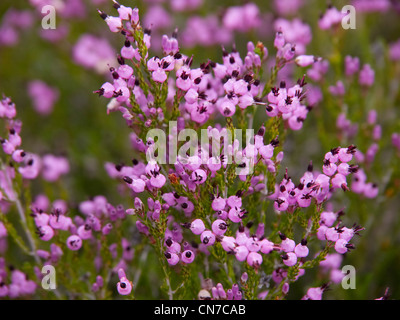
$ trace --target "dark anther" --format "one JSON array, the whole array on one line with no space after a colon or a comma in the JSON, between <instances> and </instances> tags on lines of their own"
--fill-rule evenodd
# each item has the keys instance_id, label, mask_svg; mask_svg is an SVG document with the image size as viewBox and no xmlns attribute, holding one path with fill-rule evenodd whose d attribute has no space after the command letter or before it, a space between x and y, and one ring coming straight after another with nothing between
<instances>
[{"instance_id":1,"label":"dark anther","mask_svg":"<svg viewBox=\"0 0 400 320\"><path fill-rule=\"evenodd\" d=\"M131 184L133 183L133 179L127 176L124 176L123 179L126 183Z\"/></svg>"}]
</instances>

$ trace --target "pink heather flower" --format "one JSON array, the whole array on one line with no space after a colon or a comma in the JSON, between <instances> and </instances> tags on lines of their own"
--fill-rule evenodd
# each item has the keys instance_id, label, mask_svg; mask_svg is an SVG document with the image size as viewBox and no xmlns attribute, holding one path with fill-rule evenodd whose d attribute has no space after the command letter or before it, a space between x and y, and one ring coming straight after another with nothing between
<instances>
[{"instance_id":1,"label":"pink heather flower","mask_svg":"<svg viewBox=\"0 0 400 320\"><path fill-rule=\"evenodd\" d=\"M309 252L309 250L307 246L307 241L304 239L295 247L294 252L296 255L296 256L300 258L308 256Z\"/></svg>"},{"instance_id":2,"label":"pink heather flower","mask_svg":"<svg viewBox=\"0 0 400 320\"><path fill-rule=\"evenodd\" d=\"M347 241L350 241L358 230L358 229L356 226L357 229L343 227L339 236L340 239L343 239ZM361 231L364 228L360 228Z\"/></svg>"},{"instance_id":3,"label":"pink heather flower","mask_svg":"<svg viewBox=\"0 0 400 320\"><path fill-rule=\"evenodd\" d=\"M256 28L261 24L260 18L260 14L259 9L255 3L249 3L242 6L233 6L228 8L223 18L223 23L224 27L228 29L228 30L244 32L248 31L251 29Z\"/></svg>"},{"instance_id":4,"label":"pink heather flower","mask_svg":"<svg viewBox=\"0 0 400 320\"><path fill-rule=\"evenodd\" d=\"M212 246L215 242L216 241L216 237L214 233L209 230L206 230L201 234L200 239L203 244L207 246Z\"/></svg>"},{"instance_id":5,"label":"pink heather flower","mask_svg":"<svg viewBox=\"0 0 400 320\"><path fill-rule=\"evenodd\" d=\"M312 196L308 194L304 194L300 193L296 198L297 204L300 206L298 207L306 208L310 206L312 198Z\"/></svg>"},{"instance_id":6,"label":"pink heather flower","mask_svg":"<svg viewBox=\"0 0 400 320\"><path fill-rule=\"evenodd\" d=\"M0 118L4 118L5 117L9 119L13 119L16 115L16 109L15 105L11 100L10 98L6 97L0 101Z\"/></svg>"},{"instance_id":7,"label":"pink heather flower","mask_svg":"<svg viewBox=\"0 0 400 320\"><path fill-rule=\"evenodd\" d=\"M79 250L82 246L82 239L77 235L71 235L67 240L66 242L67 246L70 250L75 251Z\"/></svg>"},{"instance_id":8,"label":"pink heather flower","mask_svg":"<svg viewBox=\"0 0 400 320\"><path fill-rule=\"evenodd\" d=\"M278 51L277 56L278 58L283 59L286 61L290 61L293 59L294 59L296 51L296 46L290 43L286 43L282 49Z\"/></svg>"},{"instance_id":9,"label":"pink heather flower","mask_svg":"<svg viewBox=\"0 0 400 320\"><path fill-rule=\"evenodd\" d=\"M246 233L244 228L243 227L239 227L238 231L236 233L236 238L235 240L237 245L245 245L247 243L248 237L247 233Z\"/></svg>"},{"instance_id":10,"label":"pink heather flower","mask_svg":"<svg viewBox=\"0 0 400 320\"><path fill-rule=\"evenodd\" d=\"M329 66L329 62L326 60L322 60L314 63L311 68L307 70L307 76L311 78L313 80L317 82L321 80L324 75L328 72Z\"/></svg>"},{"instance_id":11,"label":"pink heather flower","mask_svg":"<svg viewBox=\"0 0 400 320\"><path fill-rule=\"evenodd\" d=\"M136 26L139 22L139 9L135 7L135 8L132 9L131 20L131 24L132 22L133 26Z\"/></svg>"},{"instance_id":12,"label":"pink heather flower","mask_svg":"<svg viewBox=\"0 0 400 320\"><path fill-rule=\"evenodd\" d=\"M382 127L379 125L375 125L373 129L373 133L372 134L373 138L375 141L379 141L381 139L382 135Z\"/></svg>"},{"instance_id":13,"label":"pink heather flower","mask_svg":"<svg viewBox=\"0 0 400 320\"><path fill-rule=\"evenodd\" d=\"M47 225L48 225L49 221L49 215L45 213L39 213L35 212L32 214L34 218L35 224L37 227L41 227Z\"/></svg>"},{"instance_id":14,"label":"pink heather flower","mask_svg":"<svg viewBox=\"0 0 400 320\"><path fill-rule=\"evenodd\" d=\"M0 239L3 238L7 237L7 230L4 225L3 222L0 222Z\"/></svg>"},{"instance_id":15,"label":"pink heather flower","mask_svg":"<svg viewBox=\"0 0 400 320\"><path fill-rule=\"evenodd\" d=\"M379 191L379 190L376 184L370 182L366 184L363 191L363 195L368 198L374 198L378 195Z\"/></svg>"},{"instance_id":16,"label":"pink heather flower","mask_svg":"<svg viewBox=\"0 0 400 320\"><path fill-rule=\"evenodd\" d=\"M164 245L167 247L167 251L171 253L174 253L179 254L181 251L181 245L177 242L173 240L169 237L164 241Z\"/></svg>"},{"instance_id":17,"label":"pink heather flower","mask_svg":"<svg viewBox=\"0 0 400 320\"><path fill-rule=\"evenodd\" d=\"M197 102L199 96L198 91L192 88L188 90L185 96L185 100L190 104Z\"/></svg>"},{"instance_id":18,"label":"pink heather flower","mask_svg":"<svg viewBox=\"0 0 400 320\"><path fill-rule=\"evenodd\" d=\"M189 18L183 31L180 38L185 46L189 48L196 45L209 46L217 44L227 44L231 42L233 37L232 31L226 28L220 23L220 19L214 14L210 14L205 17L197 16L193 16Z\"/></svg>"},{"instance_id":19,"label":"pink heather flower","mask_svg":"<svg viewBox=\"0 0 400 320\"><path fill-rule=\"evenodd\" d=\"M336 228L332 227L327 229L326 230L325 234L326 240L335 242L336 241L339 239L339 234Z\"/></svg>"},{"instance_id":20,"label":"pink heather flower","mask_svg":"<svg viewBox=\"0 0 400 320\"><path fill-rule=\"evenodd\" d=\"M58 229L65 230L65 231L69 229L70 225L72 225L72 219L61 214L56 211L56 213L52 214L49 218L49 222L50 226L54 229Z\"/></svg>"},{"instance_id":21,"label":"pink heather flower","mask_svg":"<svg viewBox=\"0 0 400 320\"><path fill-rule=\"evenodd\" d=\"M122 250L123 248L122 258L126 261L130 261L133 259L135 251L131 246L127 239L123 238L121 242Z\"/></svg>"},{"instance_id":22,"label":"pink heather flower","mask_svg":"<svg viewBox=\"0 0 400 320\"><path fill-rule=\"evenodd\" d=\"M275 35L274 42L274 47L279 50L282 49L285 43L286 42L282 31L280 30L278 30Z\"/></svg>"},{"instance_id":23,"label":"pink heather flower","mask_svg":"<svg viewBox=\"0 0 400 320\"><path fill-rule=\"evenodd\" d=\"M112 231L113 227L114 226L110 223L106 224L102 229L102 233L103 235L107 235Z\"/></svg>"},{"instance_id":24,"label":"pink heather flower","mask_svg":"<svg viewBox=\"0 0 400 320\"><path fill-rule=\"evenodd\" d=\"M330 6L327 10L320 18L318 22L320 29L325 30L330 29L334 26L339 24L342 21L343 15L338 9L332 6Z\"/></svg>"},{"instance_id":25,"label":"pink heather flower","mask_svg":"<svg viewBox=\"0 0 400 320\"><path fill-rule=\"evenodd\" d=\"M19 34L15 27L11 26L4 25L4 22L0 27L0 45L7 46L13 46L17 44L19 40Z\"/></svg>"},{"instance_id":26,"label":"pink heather flower","mask_svg":"<svg viewBox=\"0 0 400 320\"><path fill-rule=\"evenodd\" d=\"M25 150L17 149L19 150L15 150L12 154L12 158L15 162L19 163L23 161L26 154L24 151Z\"/></svg>"},{"instance_id":27,"label":"pink heather flower","mask_svg":"<svg viewBox=\"0 0 400 320\"><path fill-rule=\"evenodd\" d=\"M279 34L280 31L282 33L286 44L290 44L295 45L297 54L302 55L306 54L306 46L311 42L312 36L311 27L307 24L300 20L301 19L296 18L291 21L281 18L277 18L274 23L274 30L278 32L276 35L274 42L274 46L280 50L284 48L284 44L280 38L282 35ZM289 58L285 60L290 60Z\"/></svg>"},{"instance_id":28,"label":"pink heather flower","mask_svg":"<svg viewBox=\"0 0 400 320\"><path fill-rule=\"evenodd\" d=\"M248 279L248 275L247 272L244 272L241 276L240 280L242 283L246 283Z\"/></svg>"},{"instance_id":29,"label":"pink heather flower","mask_svg":"<svg viewBox=\"0 0 400 320\"><path fill-rule=\"evenodd\" d=\"M322 97L322 92L320 88L316 86L313 86L309 85L306 98L310 106L314 106L318 104L318 103L322 101L323 95Z\"/></svg>"},{"instance_id":30,"label":"pink heather flower","mask_svg":"<svg viewBox=\"0 0 400 320\"><path fill-rule=\"evenodd\" d=\"M369 64L365 64L361 70L360 69L359 77L359 81L360 85L368 87L372 86L374 82L375 78L375 73L374 71Z\"/></svg>"},{"instance_id":31,"label":"pink heather flower","mask_svg":"<svg viewBox=\"0 0 400 320\"><path fill-rule=\"evenodd\" d=\"M106 98L111 98L114 96L115 88L111 83L107 82L105 83L104 83L98 91L95 91L95 93L99 93L98 94L103 96Z\"/></svg>"},{"instance_id":32,"label":"pink heather flower","mask_svg":"<svg viewBox=\"0 0 400 320\"><path fill-rule=\"evenodd\" d=\"M116 55L114 50L106 39L96 37L92 35L88 34L83 34L78 40L74 46L72 52L74 61L78 64L90 69L93 69L99 73L105 73L109 71L109 65L116 65Z\"/></svg>"},{"instance_id":33,"label":"pink heather flower","mask_svg":"<svg viewBox=\"0 0 400 320\"><path fill-rule=\"evenodd\" d=\"M50 258L50 252L43 250L37 250L36 253L40 258L47 260Z\"/></svg>"},{"instance_id":34,"label":"pink heather flower","mask_svg":"<svg viewBox=\"0 0 400 320\"><path fill-rule=\"evenodd\" d=\"M295 58L295 62L298 66L302 67L306 67L311 65L317 61L318 61L318 58L312 55L300 55Z\"/></svg>"},{"instance_id":35,"label":"pink heather flower","mask_svg":"<svg viewBox=\"0 0 400 320\"><path fill-rule=\"evenodd\" d=\"M335 163L331 162L330 163L327 159L323 166L323 173L328 176L331 176L335 174L337 170L337 165Z\"/></svg>"},{"instance_id":36,"label":"pink heather flower","mask_svg":"<svg viewBox=\"0 0 400 320\"><path fill-rule=\"evenodd\" d=\"M148 70L151 71L157 71L155 70L159 69L160 65L160 59L157 57L152 57L152 58L148 60L147 65Z\"/></svg>"},{"instance_id":37,"label":"pink heather flower","mask_svg":"<svg viewBox=\"0 0 400 320\"><path fill-rule=\"evenodd\" d=\"M338 239L335 244L335 249L337 253L343 254L347 252L349 246L348 241L347 241L344 239Z\"/></svg>"},{"instance_id":38,"label":"pink heather flower","mask_svg":"<svg viewBox=\"0 0 400 320\"><path fill-rule=\"evenodd\" d=\"M169 252L165 252L164 255L166 258L169 265L173 266L177 264L180 260L179 256L177 255L179 254Z\"/></svg>"},{"instance_id":39,"label":"pink heather flower","mask_svg":"<svg viewBox=\"0 0 400 320\"><path fill-rule=\"evenodd\" d=\"M263 239L260 244L260 251L265 254L268 254L273 251L274 247L274 243L266 239Z\"/></svg>"},{"instance_id":40,"label":"pink heather flower","mask_svg":"<svg viewBox=\"0 0 400 320\"><path fill-rule=\"evenodd\" d=\"M194 171L191 176L191 180L196 184L202 184L206 181L207 177L207 175L205 171L201 169L198 169Z\"/></svg>"},{"instance_id":41,"label":"pink heather flower","mask_svg":"<svg viewBox=\"0 0 400 320\"><path fill-rule=\"evenodd\" d=\"M9 141L5 139L4 138L1 142L3 150L5 153L10 155L10 154L14 153L15 149L15 146Z\"/></svg>"},{"instance_id":42,"label":"pink heather flower","mask_svg":"<svg viewBox=\"0 0 400 320\"><path fill-rule=\"evenodd\" d=\"M235 238L234 238L230 236L223 236L221 243L222 246L225 251L230 252L234 250L236 246L236 243Z\"/></svg>"},{"instance_id":43,"label":"pink heather flower","mask_svg":"<svg viewBox=\"0 0 400 320\"><path fill-rule=\"evenodd\" d=\"M42 157L42 175L44 179L48 181L53 182L59 179L61 175L64 175L68 173L70 168L69 169L69 164L67 159L63 157L58 157L49 154Z\"/></svg>"},{"instance_id":44,"label":"pink heather flower","mask_svg":"<svg viewBox=\"0 0 400 320\"><path fill-rule=\"evenodd\" d=\"M228 213L227 211L223 210L219 211L216 212L216 213L220 219L224 220L228 219L229 214Z\"/></svg>"},{"instance_id":45,"label":"pink heather flower","mask_svg":"<svg viewBox=\"0 0 400 320\"><path fill-rule=\"evenodd\" d=\"M220 211L225 209L226 205L226 199L222 198L223 197L219 197L214 199L211 205L213 210L216 211Z\"/></svg>"},{"instance_id":46,"label":"pink heather flower","mask_svg":"<svg viewBox=\"0 0 400 320\"><path fill-rule=\"evenodd\" d=\"M299 10L300 9L304 2L303 0L274 0L274 6L276 9L279 15L288 15L288 16L296 14Z\"/></svg>"},{"instance_id":47,"label":"pink heather flower","mask_svg":"<svg viewBox=\"0 0 400 320\"><path fill-rule=\"evenodd\" d=\"M131 292L133 287L131 282L125 277L122 277L118 283L117 284L117 290L120 295L129 295Z\"/></svg>"},{"instance_id":48,"label":"pink heather flower","mask_svg":"<svg viewBox=\"0 0 400 320\"><path fill-rule=\"evenodd\" d=\"M160 188L165 184L166 180L165 176L160 173L160 168L158 164L153 160L149 161L146 167L146 174L150 176L150 183L152 187L156 188Z\"/></svg>"},{"instance_id":49,"label":"pink heather flower","mask_svg":"<svg viewBox=\"0 0 400 320\"><path fill-rule=\"evenodd\" d=\"M345 57L345 72L346 76L351 76L358 72L360 67L360 62L358 57L352 57L348 55L348 56Z\"/></svg>"},{"instance_id":50,"label":"pink heather flower","mask_svg":"<svg viewBox=\"0 0 400 320\"><path fill-rule=\"evenodd\" d=\"M117 3L118 2L114 1L115 4L114 7L117 7L117 10L119 14L119 18L122 20L127 20L127 21L131 20L132 15L133 11L132 8L128 7L126 7Z\"/></svg>"},{"instance_id":51,"label":"pink heather flower","mask_svg":"<svg viewBox=\"0 0 400 320\"><path fill-rule=\"evenodd\" d=\"M133 74L133 68L126 64L125 64L118 66L117 72L120 77L124 79L130 79Z\"/></svg>"},{"instance_id":52,"label":"pink heather flower","mask_svg":"<svg viewBox=\"0 0 400 320\"><path fill-rule=\"evenodd\" d=\"M372 163L374 159L376 154L378 151L379 147L377 143L373 143L368 149L365 154L365 161L371 163Z\"/></svg>"},{"instance_id":53,"label":"pink heather flower","mask_svg":"<svg viewBox=\"0 0 400 320\"><path fill-rule=\"evenodd\" d=\"M228 197L227 202L228 206L232 208L235 207L236 207L240 208L242 205L242 201L241 197L240 197L236 195L233 195Z\"/></svg>"},{"instance_id":54,"label":"pink heather flower","mask_svg":"<svg viewBox=\"0 0 400 320\"><path fill-rule=\"evenodd\" d=\"M41 163L40 159L37 155L31 154L30 154L25 157L24 158L24 162L25 166L22 166L18 168L19 171L23 177L23 178L28 179L35 179L38 175L40 171L41 167Z\"/></svg>"},{"instance_id":55,"label":"pink heather flower","mask_svg":"<svg viewBox=\"0 0 400 320\"><path fill-rule=\"evenodd\" d=\"M377 111L373 109L368 112L367 121L368 124L373 125L376 123L377 117Z\"/></svg>"},{"instance_id":56,"label":"pink heather flower","mask_svg":"<svg viewBox=\"0 0 400 320\"><path fill-rule=\"evenodd\" d=\"M286 211L288 209L289 205L289 204L288 200L284 197L278 197L274 202L274 206L275 210L280 211Z\"/></svg>"},{"instance_id":57,"label":"pink heather flower","mask_svg":"<svg viewBox=\"0 0 400 320\"><path fill-rule=\"evenodd\" d=\"M325 260L321 261L320 264L321 267L328 270L329 269L338 269L342 263L343 257L341 254L336 253L332 253L327 255L326 254Z\"/></svg>"},{"instance_id":58,"label":"pink heather flower","mask_svg":"<svg viewBox=\"0 0 400 320\"><path fill-rule=\"evenodd\" d=\"M285 252L292 252L294 249L296 245L294 241L293 240L288 238L283 234L280 233L279 235L282 241L280 245L281 249Z\"/></svg>"},{"instance_id":59,"label":"pink heather flower","mask_svg":"<svg viewBox=\"0 0 400 320\"><path fill-rule=\"evenodd\" d=\"M247 259L246 260L249 265L255 268L257 268L261 265L263 260L262 255L256 252L251 252L247 255Z\"/></svg>"},{"instance_id":60,"label":"pink heather flower","mask_svg":"<svg viewBox=\"0 0 400 320\"><path fill-rule=\"evenodd\" d=\"M253 236L248 238L245 244L249 251L252 252L256 252L260 251L261 247L260 248L260 243L256 237Z\"/></svg>"},{"instance_id":61,"label":"pink heather flower","mask_svg":"<svg viewBox=\"0 0 400 320\"><path fill-rule=\"evenodd\" d=\"M324 289L320 287L315 287L317 288L309 288L305 297L305 299L314 300L322 300L322 295L324 291Z\"/></svg>"},{"instance_id":62,"label":"pink heather flower","mask_svg":"<svg viewBox=\"0 0 400 320\"><path fill-rule=\"evenodd\" d=\"M50 246L51 255L50 260L51 258L51 261L57 262L63 254L63 252L61 248L57 245L53 243Z\"/></svg>"},{"instance_id":63,"label":"pink heather flower","mask_svg":"<svg viewBox=\"0 0 400 320\"><path fill-rule=\"evenodd\" d=\"M54 235L54 231L53 228L47 225L43 225L45 226L38 227L38 233L40 238L44 241L48 241L52 239Z\"/></svg>"},{"instance_id":64,"label":"pink heather flower","mask_svg":"<svg viewBox=\"0 0 400 320\"><path fill-rule=\"evenodd\" d=\"M336 85L332 86L329 86L329 92L334 96L343 96L345 94L345 90L343 82L339 80L340 81L337 81Z\"/></svg>"},{"instance_id":65,"label":"pink heather flower","mask_svg":"<svg viewBox=\"0 0 400 320\"><path fill-rule=\"evenodd\" d=\"M390 44L389 49L389 58L393 61L399 61L400 59L400 39L395 42Z\"/></svg>"},{"instance_id":66,"label":"pink heather flower","mask_svg":"<svg viewBox=\"0 0 400 320\"><path fill-rule=\"evenodd\" d=\"M137 48L136 49L132 47L131 42L128 40L126 40L123 47L122 47L120 52L122 57L125 59L131 60L134 58L138 61L140 61L141 58L139 52Z\"/></svg>"},{"instance_id":67,"label":"pink heather flower","mask_svg":"<svg viewBox=\"0 0 400 320\"><path fill-rule=\"evenodd\" d=\"M282 256L283 262L285 265L290 266L294 266L297 262L297 258L296 254L292 252L287 252L289 253L286 253Z\"/></svg>"},{"instance_id":68,"label":"pink heather flower","mask_svg":"<svg viewBox=\"0 0 400 320\"><path fill-rule=\"evenodd\" d=\"M80 226L79 225L77 232L78 236L83 240L90 239L92 236L92 228L89 224L85 224Z\"/></svg>"},{"instance_id":69,"label":"pink heather flower","mask_svg":"<svg viewBox=\"0 0 400 320\"><path fill-rule=\"evenodd\" d=\"M393 133L391 137L392 144L394 147L400 151L400 134L398 133Z\"/></svg>"},{"instance_id":70,"label":"pink heather flower","mask_svg":"<svg viewBox=\"0 0 400 320\"><path fill-rule=\"evenodd\" d=\"M195 258L195 255L193 251L189 250L184 250L186 251L182 252L181 257L182 262L189 264L193 262Z\"/></svg>"},{"instance_id":71,"label":"pink heather flower","mask_svg":"<svg viewBox=\"0 0 400 320\"><path fill-rule=\"evenodd\" d=\"M259 148L259 153L265 160L270 159L272 158L274 150L274 147L270 144L263 146Z\"/></svg>"},{"instance_id":72,"label":"pink heather flower","mask_svg":"<svg viewBox=\"0 0 400 320\"><path fill-rule=\"evenodd\" d=\"M229 219L233 222L237 223L241 222L244 215L244 212L240 209L236 207L233 207L229 210L228 215Z\"/></svg>"},{"instance_id":73,"label":"pink heather flower","mask_svg":"<svg viewBox=\"0 0 400 320\"><path fill-rule=\"evenodd\" d=\"M146 182L141 179L131 178L127 176L126 175L123 179L128 185L128 187L134 191L136 193L140 193L144 191L146 186Z\"/></svg>"},{"instance_id":74,"label":"pink heather flower","mask_svg":"<svg viewBox=\"0 0 400 320\"><path fill-rule=\"evenodd\" d=\"M171 2L170 4L173 10L178 12L185 11L195 10L203 4L203 0L171 0Z\"/></svg>"},{"instance_id":75,"label":"pink heather flower","mask_svg":"<svg viewBox=\"0 0 400 320\"><path fill-rule=\"evenodd\" d=\"M28 93L33 102L34 109L41 115L46 115L50 114L53 110L54 104L58 100L59 96L59 91L55 88L48 85L44 82L40 80L35 80L28 83Z\"/></svg>"},{"instance_id":76,"label":"pink heather flower","mask_svg":"<svg viewBox=\"0 0 400 320\"><path fill-rule=\"evenodd\" d=\"M164 29L170 27L172 22L172 19L170 15L167 10L164 9L163 6L159 5L155 5L150 7L149 7L143 19L143 25L146 26L150 27L155 30L160 29Z\"/></svg>"},{"instance_id":77,"label":"pink heather flower","mask_svg":"<svg viewBox=\"0 0 400 320\"><path fill-rule=\"evenodd\" d=\"M21 145L22 141L21 137L20 136L15 130L16 129L10 129L9 132L9 142L14 148L18 148Z\"/></svg>"},{"instance_id":78,"label":"pink heather flower","mask_svg":"<svg viewBox=\"0 0 400 320\"><path fill-rule=\"evenodd\" d=\"M338 216L338 214L333 212L327 211L325 211L321 213L320 218L320 224L322 224L328 227L331 227L336 220Z\"/></svg>"},{"instance_id":79,"label":"pink heather flower","mask_svg":"<svg viewBox=\"0 0 400 320\"><path fill-rule=\"evenodd\" d=\"M238 261L244 261L246 260L249 253L249 251L247 247L243 245L238 245L234 250L235 256Z\"/></svg>"},{"instance_id":80,"label":"pink heather flower","mask_svg":"<svg viewBox=\"0 0 400 320\"><path fill-rule=\"evenodd\" d=\"M190 229L194 234L199 235L205 230L205 226L203 221L201 219L197 219L193 221L192 222L190 225Z\"/></svg>"},{"instance_id":81,"label":"pink heather flower","mask_svg":"<svg viewBox=\"0 0 400 320\"><path fill-rule=\"evenodd\" d=\"M337 284L341 283L345 275L344 274L340 269L332 269L330 272L330 279L333 283L337 283Z\"/></svg>"},{"instance_id":82,"label":"pink heather flower","mask_svg":"<svg viewBox=\"0 0 400 320\"><path fill-rule=\"evenodd\" d=\"M227 230L228 225L227 224L224 220L218 219L212 223L212 230L215 235L219 235L220 236L224 234Z\"/></svg>"},{"instance_id":83,"label":"pink heather flower","mask_svg":"<svg viewBox=\"0 0 400 320\"><path fill-rule=\"evenodd\" d=\"M164 55L174 55L179 52L179 45L175 35L173 35L170 39L167 35L163 35L162 40L162 47Z\"/></svg>"},{"instance_id":84,"label":"pink heather flower","mask_svg":"<svg viewBox=\"0 0 400 320\"><path fill-rule=\"evenodd\" d=\"M70 29L70 26L65 22L61 22L57 25L56 29L43 29L39 30L39 34L41 38L47 41L52 43L56 43L61 41L65 39L69 33Z\"/></svg>"},{"instance_id":85,"label":"pink heather flower","mask_svg":"<svg viewBox=\"0 0 400 320\"><path fill-rule=\"evenodd\" d=\"M123 27L121 18L119 17L108 16L100 11L99 12L101 17L104 19L108 26L111 32L115 32L113 33L119 32L121 31Z\"/></svg>"},{"instance_id":86,"label":"pink heather flower","mask_svg":"<svg viewBox=\"0 0 400 320\"><path fill-rule=\"evenodd\" d=\"M353 146L351 146L347 148L340 148L338 155L340 161L344 162L348 162L352 160L352 156L354 153L355 147Z\"/></svg>"},{"instance_id":87,"label":"pink heather flower","mask_svg":"<svg viewBox=\"0 0 400 320\"><path fill-rule=\"evenodd\" d=\"M356 8L357 12L380 12L382 13L387 11L391 6L391 1L387 0L352 0L352 5Z\"/></svg>"},{"instance_id":88,"label":"pink heather flower","mask_svg":"<svg viewBox=\"0 0 400 320\"><path fill-rule=\"evenodd\" d=\"M157 82L162 83L166 81L167 79L167 75L165 71L163 69L159 68L157 70L153 71L152 76L153 80Z\"/></svg>"},{"instance_id":89,"label":"pink heather flower","mask_svg":"<svg viewBox=\"0 0 400 320\"><path fill-rule=\"evenodd\" d=\"M354 168L354 166L350 166L349 164L344 162L345 163L341 163L337 168L339 173L345 176L346 176L353 172L353 170L357 170L352 168Z\"/></svg>"}]
</instances>

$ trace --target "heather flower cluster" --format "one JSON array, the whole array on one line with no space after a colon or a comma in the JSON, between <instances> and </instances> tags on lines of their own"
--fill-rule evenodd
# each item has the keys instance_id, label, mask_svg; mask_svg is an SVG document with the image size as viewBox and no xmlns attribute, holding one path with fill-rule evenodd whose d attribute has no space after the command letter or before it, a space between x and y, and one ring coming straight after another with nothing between
<instances>
[{"instance_id":1,"label":"heather flower cluster","mask_svg":"<svg viewBox=\"0 0 400 320\"><path fill-rule=\"evenodd\" d=\"M33 298L42 296L43 266L54 266L59 287L50 293L61 299L141 299L142 295L165 299L235 300L299 298L305 300L321 300L332 290L338 290L346 277L341 268L351 263L360 243L378 228L369 211L394 196L399 186L400 130L392 124L385 126L392 119L378 112L381 95L389 96L393 105L399 102L398 92L389 88L383 93L376 89L382 70L370 60L352 53L343 55L340 51L342 11L329 4L312 26L295 15L306 3L300 0L273 1L278 18L264 14L255 2L227 7L221 14L191 15L183 28L175 28L171 9L176 13L197 12L206 1L151 1L143 15L141 6L133 7L117 2L92 0L103 23L100 34L81 33L68 49L73 66L96 74L96 86L87 94L106 105L101 111L104 121L121 121L129 132L125 139L128 149L122 151L113 131L104 130L124 160L95 155L86 146L88 137L80 136L87 173L92 177L106 175L107 188L115 193L69 195L76 172L76 153L50 152L49 148L27 144L22 125L23 108L17 108L13 98L3 95L0 102L1 141L0 172L0 299ZM63 98L60 88L36 75L27 85L27 94L41 120L57 113ZM0 25L0 46L18 45L20 31L30 28L44 1L30 0L35 12L9 10ZM65 5L56 1L61 19L61 28L40 36L54 44L70 36L69 23L92 15L81 0L74 0ZM332 55L310 51L315 35L332 36ZM388 10L382 1L353 1L355 7L365 12ZM267 40L235 45L235 34L263 36L268 24ZM203 51L217 43L219 55L201 60L192 48L200 45ZM387 47L387 58L399 68L399 43L397 39ZM10 251L14 246L33 262L30 266L16 265ZM98 118L92 117L83 130L97 125ZM60 151L62 142L54 143ZM381 299L388 298L388 288Z\"/></svg>"}]
</instances>

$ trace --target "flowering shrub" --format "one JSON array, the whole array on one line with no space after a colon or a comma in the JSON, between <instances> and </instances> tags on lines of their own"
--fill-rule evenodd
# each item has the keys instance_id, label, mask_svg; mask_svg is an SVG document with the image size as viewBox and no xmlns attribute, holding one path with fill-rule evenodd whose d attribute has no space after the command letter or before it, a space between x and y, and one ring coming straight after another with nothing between
<instances>
[{"instance_id":1,"label":"flowering shrub","mask_svg":"<svg viewBox=\"0 0 400 320\"><path fill-rule=\"evenodd\" d=\"M52 68L52 60L33 63L33 76L25 87L33 108L27 111L18 103L19 97L5 91L0 103L2 153L0 166L0 298L108 299L112 298L149 299L251 300L260 299L385 298L398 295L398 276L383 274L384 261L370 258L377 254L394 264L399 254L395 248L398 225L395 209L399 186L400 129L398 120L399 88L399 39L369 43L367 12L384 11L390 17L399 7L387 1L354 1L355 8L364 14L363 28L345 31L340 24L346 16L339 8L322 6L323 13L307 22L297 15L298 10L315 11L303 1L275 1L271 8L279 17L274 17L256 3L221 7L220 14L197 15L208 1L168 1L167 6L154 1L132 8L123 3L94 0L86 8L83 1L50 2L32 0L30 9L10 9L4 14L0 28L0 45L10 50L28 45L20 37L37 31L33 26L42 6L48 4L56 6L61 22L55 30L39 30L40 41L52 43L68 63L53 62L57 72L71 70L71 78L55 74L53 78L39 79L41 65ZM342 288L347 276L341 269L350 264L357 270L357 289L351 292ZM94 35L88 29L74 35L73 26L93 20L99 16L104 20ZM54 266L56 286L47 290L48 278L41 267ZM357 40L354 50L344 46L348 32ZM185 13L189 16L182 29L174 26ZM72 148L67 147L68 137L73 137ZM73 46L62 40L74 37Z\"/></svg>"}]
</instances>

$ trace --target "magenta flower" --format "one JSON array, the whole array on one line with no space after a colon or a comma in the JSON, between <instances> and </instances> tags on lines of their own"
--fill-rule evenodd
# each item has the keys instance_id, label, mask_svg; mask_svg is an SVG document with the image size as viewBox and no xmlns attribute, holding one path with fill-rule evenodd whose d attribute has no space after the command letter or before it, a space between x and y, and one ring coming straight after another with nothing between
<instances>
[{"instance_id":1,"label":"magenta flower","mask_svg":"<svg viewBox=\"0 0 400 320\"><path fill-rule=\"evenodd\" d=\"M359 81L360 85L368 87L372 86L374 82L375 78L375 73L374 71L369 64L365 64L361 70L360 69L359 77Z\"/></svg>"}]
</instances>

